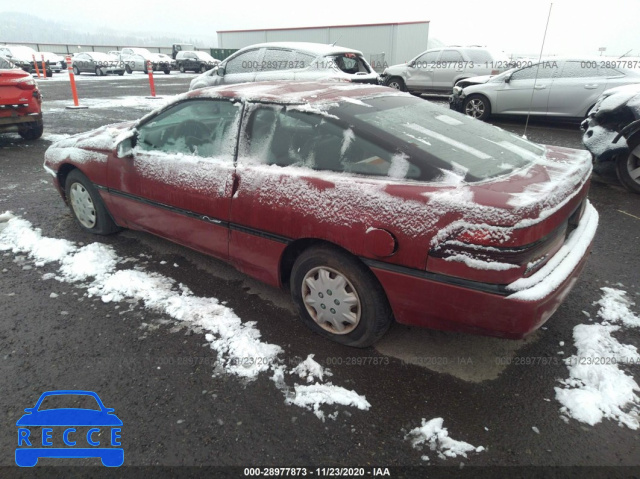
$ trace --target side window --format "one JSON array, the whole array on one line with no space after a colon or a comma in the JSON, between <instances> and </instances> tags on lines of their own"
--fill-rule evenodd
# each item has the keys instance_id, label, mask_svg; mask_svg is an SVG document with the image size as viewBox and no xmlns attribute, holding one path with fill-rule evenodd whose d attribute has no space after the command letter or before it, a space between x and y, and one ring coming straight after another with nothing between
<instances>
[{"instance_id":1,"label":"side window","mask_svg":"<svg viewBox=\"0 0 640 479\"><path fill-rule=\"evenodd\" d=\"M600 67L597 69L599 77L600 76L612 78L610 77L620 77L624 76L624 73L620 71L610 67Z\"/></svg>"},{"instance_id":2,"label":"side window","mask_svg":"<svg viewBox=\"0 0 640 479\"><path fill-rule=\"evenodd\" d=\"M439 60L439 63L456 63L464 61L462 55L458 51L454 50L444 50Z\"/></svg>"},{"instance_id":3,"label":"side window","mask_svg":"<svg viewBox=\"0 0 640 479\"><path fill-rule=\"evenodd\" d=\"M237 135L237 128L240 112L240 108L230 101L212 100L191 100L179 104L164 112L138 128L138 132L136 144L137 150L214 158L233 161Z\"/></svg>"},{"instance_id":4,"label":"side window","mask_svg":"<svg viewBox=\"0 0 640 479\"><path fill-rule=\"evenodd\" d=\"M536 71L537 73L537 79L549 79L553 77L555 72L559 69L550 64L541 63L538 69L538 64L527 67L517 71L513 73L511 77L511 81L526 80L532 80L536 78Z\"/></svg>"},{"instance_id":5,"label":"side window","mask_svg":"<svg viewBox=\"0 0 640 479\"><path fill-rule=\"evenodd\" d=\"M566 61L562 70L561 78L581 78L594 77L598 76L597 68L590 68L591 62L570 61Z\"/></svg>"},{"instance_id":6,"label":"side window","mask_svg":"<svg viewBox=\"0 0 640 479\"><path fill-rule=\"evenodd\" d=\"M297 165L324 171L344 172L372 176L390 176L396 178L419 178L420 170L403 155L395 153L356 134L350 129L346 129L326 120L322 115L265 106L256 109L249 120L247 150L245 154L250 162L272 164L282 166Z\"/></svg>"},{"instance_id":7,"label":"side window","mask_svg":"<svg viewBox=\"0 0 640 479\"><path fill-rule=\"evenodd\" d=\"M270 48L266 50L265 55L260 65L259 71L268 71L287 70L293 68L293 53L291 50L275 49Z\"/></svg>"},{"instance_id":8,"label":"side window","mask_svg":"<svg viewBox=\"0 0 640 479\"><path fill-rule=\"evenodd\" d=\"M257 62L260 50L256 49L244 53L230 60L226 63L225 74L232 74L253 72L256 71L258 64Z\"/></svg>"},{"instance_id":9,"label":"side window","mask_svg":"<svg viewBox=\"0 0 640 479\"><path fill-rule=\"evenodd\" d=\"M416 66L419 68L425 68L429 65L434 64L438 58L440 51L435 51L433 52L428 52L420 56L416 61Z\"/></svg>"}]
</instances>

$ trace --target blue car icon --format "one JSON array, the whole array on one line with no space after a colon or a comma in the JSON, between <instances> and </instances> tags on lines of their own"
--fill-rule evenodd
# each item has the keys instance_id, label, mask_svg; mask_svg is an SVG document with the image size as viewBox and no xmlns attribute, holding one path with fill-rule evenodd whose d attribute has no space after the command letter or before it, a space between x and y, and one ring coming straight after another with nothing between
<instances>
[{"instance_id":1,"label":"blue car icon","mask_svg":"<svg viewBox=\"0 0 640 479\"><path fill-rule=\"evenodd\" d=\"M33 408L24 409L26 413L17 421L18 431L18 446L15 452L16 465L23 467L34 467L40 458L46 457L55 458L100 458L105 467L120 467L124 461L124 451L120 442L122 421L115 415L113 408L106 408L97 394L91 391L74 390L44 391ZM100 409L76 408L59 408L39 410L44 400L53 396L86 396L94 399ZM64 429L62 437L65 447L53 447L52 439L54 428ZM30 427L40 427L42 433L41 437L32 437ZM108 448L103 444L98 436L108 430ZM85 434L80 434L76 427L90 427ZM86 438L87 447L83 447L83 438Z\"/></svg>"}]
</instances>

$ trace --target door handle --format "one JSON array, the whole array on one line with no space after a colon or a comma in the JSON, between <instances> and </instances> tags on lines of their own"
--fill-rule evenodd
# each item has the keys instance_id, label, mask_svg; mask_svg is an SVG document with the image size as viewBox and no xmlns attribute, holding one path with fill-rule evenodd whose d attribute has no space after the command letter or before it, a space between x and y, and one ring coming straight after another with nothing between
<instances>
[{"instance_id":1,"label":"door handle","mask_svg":"<svg viewBox=\"0 0 640 479\"><path fill-rule=\"evenodd\" d=\"M595 89L599 87L599 84L585 84L584 87L586 89Z\"/></svg>"},{"instance_id":2,"label":"door handle","mask_svg":"<svg viewBox=\"0 0 640 479\"><path fill-rule=\"evenodd\" d=\"M533 87L537 90L545 89L546 87L546 85L536 85Z\"/></svg>"}]
</instances>

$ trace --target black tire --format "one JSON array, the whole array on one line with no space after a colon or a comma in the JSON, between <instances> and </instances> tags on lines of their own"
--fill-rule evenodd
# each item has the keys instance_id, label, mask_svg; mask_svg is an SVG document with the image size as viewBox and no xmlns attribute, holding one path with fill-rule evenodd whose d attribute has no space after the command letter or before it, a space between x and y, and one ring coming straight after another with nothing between
<instances>
[{"instance_id":1,"label":"black tire","mask_svg":"<svg viewBox=\"0 0 640 479\"><path fill-rule=\"evenodd\" d=\"M630 148L633 148L630 153L621 155L616 158L616 173L622 185L630 191L640 195L640 175L634 178L631 174L632 171L636 171L640 169L640 136L634 143L632 138L629 142Z\"/></svg>"},{"instance_id":2,"label":"black tire","mask_svg":"<svg viewBox=\"0 0 640 479\"><path fill-rule=\"evenodd\" d=\"M463 106L463 113L471 117L484 121L491 115L491 108L489 100L484 95L476 94L472 94L465 99Z\"/></svg>"},{"instance_id":3,"label":"black tire","mask_svg":"<svg viewBox=\"0 0 640 479\"><path fill-rule=\"evenodd\" d=\"M179 69L180 73L185 73L185 70L184 65L180 65Z\"/></svg>"},{"instance_id":4,"label":"black tire","mask_svg":"<svg viewBox=\"0 0 640 479\"><path fill-rule=\"evenodd\" d=\"M406 86L404 81L401 77L393 76L395 77L391 77L385 81L385 86L391 87L401 91L407 91Z\"/></svg>"},{"instance_id":5,"label":"black tire","mask_svg":"<svg viewBox=\"0 0 640 479\"><path fill-rule=\"evenodd\" d=\"M119 76L123 76L125 72L123 71L118 73Z\"/></svg>"},{"instance_id":6,"label":"black tire","mask_svg":"<svg viewBox=\"0 0 640 479\"><path fill-rule=\"evenodd\" d=\"M80 75L81 73L77 66L73 66L73 71L74 75Z\"/></svg>"},{"instance_id":7,"label":"black tire","mask_svg":"<svg viewBox=\"0 0 640 479\"><path fill-rule=\"evenodd\" d=\"M297 258L292 269L290 282L292 298L303 322L313 331L324 337L345 345L362 348L370 346L383 336L393 321L393 315L383 289L371 271L356 258L336 248L328 246L308 248ZM306 304L304 298L314 300L314 294L305 279L320 281L321 269L330 282L341 276L345 281L344 287L332 291L330 286L326 292L319 292L315 295L320 303L318 309ZM326 311L329 316L339 315L345 312L356 315L357 319L352 324L348 324L341 334L337 330L330 321L315 321L319 310L321 315ZM337 298L349 295L351 301L357 300L357 304L349 307L347 301L339 302ZM345 327L343 321L340 327ZM334 305L338 306L335 310Z\"/></svg>"},{"instance_id":8,"label":"black tire","mask_svg":"<svg viewBox=\"0 0 640 479\"><path fill-rule=\"evenodd\" d=\"M127 74L132 74L132 70L130 66L129 65L125 65L125 70Z\"/></svg>"},{"instance_id":9,"label":"black tire","mask_svg":"<svg viewBox=\"0 0 640 479\"><path fill-rule=\"evenodd\" d=\"M19 134L23 139L28 140L34 140L38 139L42 136L43 132L43 124L40 120L39 122L35 122L26 124L19 129Z\"/></svg>"},{"instance_id":10,"label":"black tire","mask_svg":"<svg viewBox=\"0 0 640 479\"><path fill-rule=\"evenodd\" d=\"M165 75L166 73L168 76L171 72L169 69L168 69L164 70Z\"/></svg>"},{"instance_id":11,"label":"black tire","mask_svg":"<svg viewBox=\"0 0 640 479\"><path fill-rule=\"evenodd\" d=\"M103 203L99 194L95 188L85 175L75 168L67 176L65 180L65 191L67 200L76 223L84 230L91 233L101 235L107 235L116 232L120 229L115 223ZM93 214L91 215L94 221L92 226L83 223L76 212L76 207L72 199L72 188L77 188L82 193L87 192L93 206Z\"/></svg>"},{"instance_id":12,"label":"black tire","mask_svg":"<svg viewBox=\"0 0 640 479\"><path fill-rule=\"evenodd\" d=\"M46 77L53 77L53 70L49 69L47 69L46 72Z\"/></svg>"},{"instance_id":13,"label":"black tire","mask_svg":"<svg viewBox=\"0 0 640 479\"><path fill-rule=\"evenodd\" d=\"M201 65L199 71L201 73L203 73L207 71L206 67L205 65Z\"/></svg>"},{"instance_id":14,"label":"black tire","mask_svg":"<svg viewBox=\"0 0 640 479\"><path fill-rule=\"evenodd\" d=\"M103 71L100 67L96 67L95 70L96 77L97 76L103 76L106 74Z\"/></svg>"}]
</instances>

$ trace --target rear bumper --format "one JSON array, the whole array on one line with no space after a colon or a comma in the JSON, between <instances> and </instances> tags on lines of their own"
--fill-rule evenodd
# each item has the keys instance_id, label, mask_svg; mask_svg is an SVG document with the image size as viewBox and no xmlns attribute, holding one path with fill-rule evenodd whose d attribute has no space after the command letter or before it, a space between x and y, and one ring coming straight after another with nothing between
<instances>
[{"instance_id":1,"label":"rear bumper","mask_svg":"<svg viewBox=\"0 0 640 479\"><path fill-rule=\"evenodd\" d=\"M15 115L3 117L0 117L0 132L13 131L15 127L26 123L42 123L42 113L32 114L19 115Z\"/></svg>"},{"instance_id":2,"label":"rear bumper","mask_svg":"<svg viewBox=\"0 0 640 479\"><path fill-rule=\"evenodd\" d=\"M558 253L542 268L532 276L507 285L504 294L489 292L449 282L442 282L385 269L372 267L373 271L385 290L397 321L404 324L429 328L473 333L515 339L522 338L542 326L553 314L572 289L587 260L598 223L598 214L589 202L578 228L574 231Z\"/></svg>"}]
</instances>

